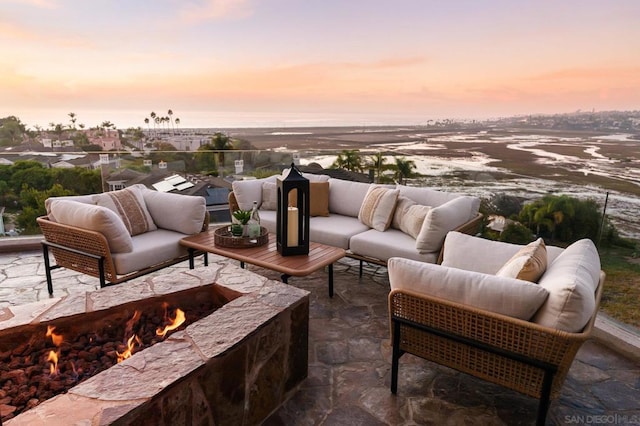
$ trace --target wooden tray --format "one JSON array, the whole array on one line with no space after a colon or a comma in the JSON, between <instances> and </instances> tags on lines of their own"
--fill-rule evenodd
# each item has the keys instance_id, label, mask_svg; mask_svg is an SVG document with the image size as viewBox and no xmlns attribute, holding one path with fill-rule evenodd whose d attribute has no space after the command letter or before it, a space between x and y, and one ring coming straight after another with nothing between
<instances>
[{"instance_id":1,"label":"wooden tray","mask_svg":"<svg viewBox=\"0 0 640 426\"><path fill-rule=\"evenodd\" d=\"M268 231L265 227L261 227L261 232L259 236L254 238L233 236L230 230L230 226L223 226L214 230L214 245L229 248L247 248L260 246L268 243L269 239L269 235Z\"/></svg>"}]
</instances>

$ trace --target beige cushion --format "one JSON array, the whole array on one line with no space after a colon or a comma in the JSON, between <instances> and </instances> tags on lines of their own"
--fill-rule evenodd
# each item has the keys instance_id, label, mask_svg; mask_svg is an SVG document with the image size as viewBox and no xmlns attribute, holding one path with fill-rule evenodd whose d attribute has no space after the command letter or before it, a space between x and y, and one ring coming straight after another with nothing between
<instances>
[{"instance_id":1,"label":"beige cushion","mask_svg":"<svg viewBox=\"0 0 640 426\"><path fill-rule=\"evenodd\" d=\"M312 217L323 216L329 216L329 191L330 187L328 181L310 181L310 214Z\"/></svg>"},{"instance_id":2,"label":"beige cushion","mask_svg":"<svg viewBox=\"0 0 640 426\"><path fill-rule=\"evenodd\" d=\"M495 275L499 276L515 278L532 282L537 282L545 271L547 266L547 256L545 244L541 237L537 240L521 248Z\"/></svg>"},{"instance_id":3,"label":"beige cushion","mask_svg":"<svg viewBox=\"0 0 640 426\"><path fill-rule=\"evenodd\" d=\"M158 229L152 218L147 208L141 191L136 187L132 187L116 191L112 191L100 194L93 195L94 202L98 205L109 209L119 215L130 235L134 236L143 233Z\"/></svg>"},{"instance_id":4,"label":"beige cushion","mask_svg":"<svg viewBox=\"0 0 640 426\"><path fill-rule=\"evenodd\" d=\"M435 297L524 320L529 320L546 300L548 296L548 291L540 286L531 282L479 273L401 258L393 257L388 261L388 271L390 283L392 290L399 289L411 291L429 296Z\"/></svg>"},{"instance_id":5,"label":"beige cushion","mask_svg":"<svg viewBox=\"0 0 640 426\"><path fill-rule=\"evenodd\" d=\"M363 202L358 215L358 219L364 224L379 231L384 231L390 227L399 190L393 190L386 188L375 186L371 186L368 191Z\"/></svg>"},{"instance_id":6,"label":"beige cushion","mask_svg":"<svg viewBox=\"0 0 640 426\"><path fill-rule=\"evenodd\" d=\"M251 210L255 200L260 206L262 203L262 186L264 182L276 182L277 174L269 177L261 179L241 180L232 181L232 188L237 202L240 209L245 210Z\"/></svg>"},{"instance_id":7,"label":"beige cushion","mask_svg":"<svg viewBox=\"0 0 640 426\"><path fill-rule=\"evenodd\" d=\"M274 182L262 182L262 203L260 206L260 210L277 210L277 184Z\"/></svg>"},{"instance_id":8,"label":"beige cushion","mask_svg":"<svg viewBox=\"0 0 640 426\"><path fill-rule=\"evenodd\" d=\"M391 227L395 229L401 230L401 224L405 215L407 211L411 206L416 204L416 202L409 198L401 195L399 195L396 202L396 206L392 220Z\"/></svg>"},{"instance_id":9,"label":"beige cushion","mask_svg":"<svg viewBox=\"0 0 640 426\"><path fill-rule=\"evenodd\" d=\"M133 246L132 239L123 222L117 214L111 210L101 206L66 200L58 200L54 198L49 203L51 211L59 223L98 232L104 235L112 252L131 252Z\"/></svg>"},{"instance_id":10,"label":"beige cushion","mask_svg":"<svg viewBox=\"0 0 640 426\"><path fill-rule=\"evenodd\" d=\"M330 185L329 202L329 209L331 213L357 218L364 199L371 185L367 183L357 182L331 178L329 181Z\"/></svg>"},{"instance_id":11,"label":"beige cushion","mask_svg":"<svg viewBox=\"0 0 640 426\"><path fill-rule=\"evenodd\" d=\"M400 225L400 229L405 233L416 239L419 235L422 229L422 226L426 217L432 208L429 206L425 206L416 204L409 207Z\"/></svg>"},{"instance_id":12,"label":"beige cushion","mask_svg":"<svg viewBox=\"0 0 640 426\"><path fill-rule=\"evenodd\" d=\"M452 231L447 234L444 245L442 265L472 271L495 275L500 268L516 253L522 248L522 245L484 239L455 231ZM547 258L548 265L564 250L558 247L546 246Z\"/></svg>"},{"instance_id":13,"label":"beige cushion","mask_svg":"<svg viewBox=\"0 0 640 426\"><path fill-rule=\"evenodd\" d=\"M468 221L471 212L475 203L475 197L461 196L449 201L430 210L425 218L420 232L416 240L416 248L422 253L437 251L441 249L446 234Z\"/></svg>"},{"instance_id":14,"label":"beige cushion","mask_svg":"<svg viewBox=\"0 0 640 426\"><path fill-rule=\"evenodd\" d=\"M329 191L330 187L328 181L310 181L310 216L313 217L323 216L325 217L329 216ZM297 206L297 191L295 189L289 192L289 206Z\"/></svg>"},{"instance_id":15,"label":"beige cushion","mask_svg":"<svg viewBox=\"0 0 640 426\"><path fill-rule=\"evenodd\" d=\"M548 290L549 297L533 319L533 321L544 326L555 328L570 332L580 332L595 312L595 293L600 277L600 260L598 252L593 242L587 238L571 244L548 266L544 275L540 278L538 285Z\"/></svg>"},{"instance_id":16,"label":"beige cushion","mask_svg":"<svg viewBox=\"0 0 640 426\"><path fill-rule=\"evenodd\" d=\"M206 214L206 200L201 196L194 196L161 192L149 189L140 184L145 202L152 217L157 226L162 229L174 231L184 234L191 235L201 232Z\"/></svg>"}]
</instances>

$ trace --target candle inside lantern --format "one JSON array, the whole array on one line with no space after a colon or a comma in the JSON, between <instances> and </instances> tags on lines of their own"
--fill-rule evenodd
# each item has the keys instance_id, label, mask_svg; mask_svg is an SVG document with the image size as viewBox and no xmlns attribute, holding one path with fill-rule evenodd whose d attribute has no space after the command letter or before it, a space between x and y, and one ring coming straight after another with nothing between
<instances>
[{"instance_id":1,"label":"candle inside lantern","mask_svg":"<svg viewBox=\"0 0 640 426\"><path fill-rule=\"evenodd\" d=\"M298 245L298 208L294 207L288 207L288 217L287 222L288 220L287 233L287 246L291 247Z\"/></svg>"}]
</instances>

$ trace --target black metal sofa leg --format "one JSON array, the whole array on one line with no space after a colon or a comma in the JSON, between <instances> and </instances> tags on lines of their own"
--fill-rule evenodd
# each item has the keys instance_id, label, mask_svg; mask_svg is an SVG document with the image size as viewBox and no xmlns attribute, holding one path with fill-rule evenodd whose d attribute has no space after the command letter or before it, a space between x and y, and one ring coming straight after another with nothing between
<instances>
[{"instance_id":1,"label":"black metal sofa leg","mask_svg":"<svg viewBox=\"0 0 640 426\"><path fill-rule=\"evenodd\" d=\"M51 273L51 269L49 256L48 247L46 244L42 244L44 262L45 264L45 271L47 283L47 287L49 295L53 297L53 290Z\"/></svg>"},{"instance_id":2,"label":"black metal sofa leg","mask_svg":"<svg viewBox=\"0 0 640 426\"><path fill-rule=\"evenodd\" d=\"M391 392L396 395L397 391L398 375L399 363L399 359L401 355L400 348L400 323L396 321L393 321L393 332L392 355L391 387Z\"/></svg>"}]
</instances>

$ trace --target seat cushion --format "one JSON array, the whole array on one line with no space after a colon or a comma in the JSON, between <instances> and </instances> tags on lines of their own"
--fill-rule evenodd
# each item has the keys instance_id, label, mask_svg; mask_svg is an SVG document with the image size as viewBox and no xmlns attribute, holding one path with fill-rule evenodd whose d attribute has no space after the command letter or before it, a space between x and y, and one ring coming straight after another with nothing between
<instances>
[{"instance_id":1,"label":"seat cushion","mask_svg":"<svg viewBox=\"0 0 640 426\"><path fill-rule=\"evenodd\" d=\"M57 222L101 233L107 240L111 253L125 253L130 254L133 248L132 238L126 228L123 222L117 214L111 210L101 206L63 199L58 199L52 198L49 204L51 213Z\"/></svg>"},{"instance_id":2,"label":"seat cushion","mask_svg":"<svg viewBox=\"0 0 640 426\"><path fill-rule=\"evenodd\" d=\"M439 252L427 253L420 253L415 247L415 242L413 238L400 230L391 229L381 232L374 229L371 229L365 232L357 234L351 237L349 244L350 251L355 254L385 261L392 257L399 257L431 263L436 263Z\"/></svg>"},{"instance_id":3,"label":"seat cushion","mask_svg":"<svg viewBox=\"0 0 640 426\"><path fill-rule=\"evenodd\" d=\"M129 233L133 236L157 229L157 227L147 208L142 192L138 185L120 190L107 192L93 195L93 199L96 205L108 208L118 214L124 223Z\"/></svg>"},{"instance_id":4,"label":"seat cushion","mask_svg":"<svg viewBox=\"0 0 640 426\"><path fill-rule=\"evenodd\" d=\"M598 252L593 242L587 238L571 244L548 266L546 271L537 284L549 291L549 297L534 318L533 321L542 325L570 332L580 332L595 312L595 292L599 283L601 266Z\"/></svg>"},{"instance_id":5,"label":"seat cushion","mask_svg":"<svg viewBox=\"0 0 640 426\"><path fill-rule=\"evenodd\" d=\"M428 296L435 297L524 320L529 320L548 297L548 291L544 288L531 282L485 274L394 257L388 261L388 270L391 289L399 289L411 291Z\"/></svg>"},{"instance_id":6,"label":"seat cushion","mask_svg":"<svg viewBox=\"0 0 640 426\"><path fill-rule=\"evenodd\" d=\"M126 274L146 268L187 254L186 248L181 246L178 241L186 236L181 233L164 229L159 229L132 237L132 251L128 253L117 253L113 255L114 264L118 275Z\"/></svg>"},{"instance_id":7,"label":"seat cushion","mask_svg":"<svg viewBox=\"0 0 640 426\"><path fill-rule=\"evenodd\" d=\"M356 218L332 214L327 217L319 216L310 218L310 241L341 248L348 249L350 239L355 235L366 231L370 229ZM276 211L260 211L261 224L270 232L276 233Z\"/></svg>"}]
</instances>

